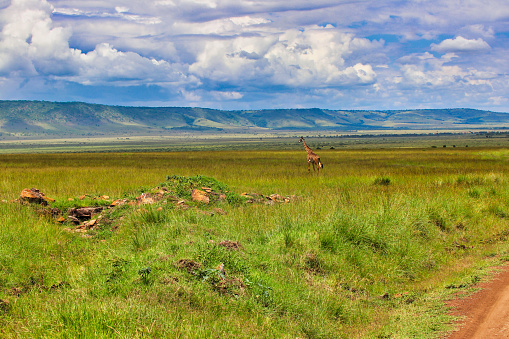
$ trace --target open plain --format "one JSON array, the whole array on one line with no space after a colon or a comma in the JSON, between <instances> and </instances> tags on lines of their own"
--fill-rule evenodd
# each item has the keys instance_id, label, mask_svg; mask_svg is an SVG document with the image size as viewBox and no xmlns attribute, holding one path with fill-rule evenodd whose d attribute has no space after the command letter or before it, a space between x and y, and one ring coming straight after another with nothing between
<instances>
[{"instance_id":1,"label":"open plain","mask_svg":"<svg viewBox=\"0 0 509 339\"><path fill-rule=\"evenodd\" d=\"M0 189L0 336L7 338L23 337L254 338L441 338L459 326L446 301L471 290L490 277L494 267L504 264L509 258L507 221L509 217L509 152L505 136L467 135L420 137L405 136L391 137L307 138L308 145L320 155L325 169L319 174L307 172L306 153L296 138L253 139L237 150L234 143L197 142L195 149L162 150L159 144L146 149L119 147L80 149L79 145L54 149L54 153L2 149ZM51 200L45 205L23 203L19 197L24 188L36 188ZM94 213L77 221L71 218L79 209L93 208ZM196 190L203 192L207 201L195 199Z\"/></svg>"}]
</instances>

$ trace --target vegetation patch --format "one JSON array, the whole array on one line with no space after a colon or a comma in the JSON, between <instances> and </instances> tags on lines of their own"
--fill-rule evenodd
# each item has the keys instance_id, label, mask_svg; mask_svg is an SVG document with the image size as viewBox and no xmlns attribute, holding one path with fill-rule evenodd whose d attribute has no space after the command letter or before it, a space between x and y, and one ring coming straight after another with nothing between
<instances>
[{"instance_id":1,"label":"vegetation patch","mask_svg":"<svg viewBox=\"0 0 509 339\"><path fill-rule=\"evenodd\" d=\"M114 337L156 338L173 337L202 338L441 338L455 326L444 301L457 293L476 287L490 267L506 262L509 253L507 224L509 187L507 159L480 156L478 149L449 148L344 150L322 148L320 156L329 164L321 175L308 173L304 151L196 152L158 153L97 153L57 155L0 156L3 178L0 187L0 337ZM17 200L23 187L35 187L50 200L26 203Z\"/></svg>"}]
</instances>

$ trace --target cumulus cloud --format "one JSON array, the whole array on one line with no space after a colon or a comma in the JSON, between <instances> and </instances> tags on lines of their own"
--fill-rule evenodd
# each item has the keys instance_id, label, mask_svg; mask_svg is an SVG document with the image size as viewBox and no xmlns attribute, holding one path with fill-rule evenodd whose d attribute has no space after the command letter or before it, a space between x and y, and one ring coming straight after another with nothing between
<instances>
[{"instance_id":1,"label":"cumulus cloud","mask_svg":"<svg viewBox=\"0 0 509 339\"><path fill-rule=\"evenodd\" d=\"M216 91L212 92L212 94L216 99L223 100L223 99L230 100L237 100L242 98L244 96L241 93L233 91Z\"/></svg>"},{"instance_id":2,"label":"cumulus cloud","mask_svg":"<svg viewBox=\"0 0 509 339\"><path fill-rule=\"evenodd\" d=\"M149 83L165 83L189 81L190 77L185 76L178 65L173 65L163 60L143 57L133 51L122 52L105 43L98 44L95 49L85 54L81 50L69 47L69 42L72 32L70 28L54 26L51 17L53 7L44 0L13 0L10 7L6 9L3 17L4 23L0 37L0 74L29 77L34 76L50 76L85 84L100 84L110 82L126 81L124 85L138 82ZM116 9L121 12L128 9Z\"/></svg>"},{"instance_id":3,"label":"cumulus cloud","mask_svg":"<svg viewBox=\"0 0 509 339\"><path fill-rule=\"evenodd\" d=\"M411 103L440 105L450 98L505 104L500 100L486 99L505 97L509 88L507 77L509 68L504 61L508 45L506 32L509 4L506 0L471 0L458 7L455 0L410 1L340 0L297 1L275 0L120 0L113 3L107 1L55 0L0 0L0 97L15 92L2 90L15 86L18 94L29 99L35 88L42 84L38 93L52 92L56 88L80 88L73 96L95 102L97 88L106 88L113 93L127 93L126 88L149 88L162 96L149 95L151 102L190 105L224 106L249 108L258 105L305 107L315 106L376 108ZM435 93L433 101L423 101L423 90ZM142 105L144 98L132 97L132 102Z\"/></svg>"},{"instance_id":4,"label":"cumulus cloud","mask_svg":"<svg viewBox=\"0 0 509 339\"><path fill-rule=\"evenodd\" d=\"M441 91L471 91L476 92L490 90L494 89L493 83L498 78L495 73L488 71L481 71L471 67L466 68L454 63L454 60L458 58L455 54L451 53L446 54L438 58L429 53L424 53L405 57L400 59L400 75L394 78L394 82L401 88L408 88L436 90L438 95L447 95L447 92Z\"/></svg>"},{"instance_id":5,"label":"cumulus cloud","mask_svg":"<svg viewBox=\"0 0 509 339\"><path fill-rule=\"evenodd\" d=\"M432 50L440 53L455 52L479 52L489 50L491 47L484 40L480 38L476 39L466 39L461 36L459 36L453 39L447 39L438 44L432 44L431 47Z\"/></svg>"},{"instance_id":6,"label":"cumulus cloud","mask_svg":"<svg viewBox=\"0 0 509 339\"><path fill-rule=\"evenodd\" d=\"M208 41L196 61L190 67L190 71L198 76L221 82L230 82L236 84L247 81L256 82L263 86L268 83L293 87L313 87L359 85L369 84L375 82L376 74L370 64L354 63L347 58L357 51L368 51L378 44L365 39L359 39L352 36L327 27L315 27L304 30L289 30L280 34L270 34L266 36L244 37L228 40Z\"/></svg>"},{"instance_id":7,"label":"cumulus cloud","mask_svg":"<svg viewBox=\"0 0 509 339\"><path fill-rule=\"evenodd\" d=\"M117 50L108 44L100 44L92 51L85 54L80 53L76 62L79 66L79 73L75 76L68 77L68 80L72 80L84 84L102 84L110 82L120 82L123 86L127 85L153 83L164 83L184 80L184 75L167 62L163 60L149 59L132 52L122 52Z\"/></svg>"}]
</instances>

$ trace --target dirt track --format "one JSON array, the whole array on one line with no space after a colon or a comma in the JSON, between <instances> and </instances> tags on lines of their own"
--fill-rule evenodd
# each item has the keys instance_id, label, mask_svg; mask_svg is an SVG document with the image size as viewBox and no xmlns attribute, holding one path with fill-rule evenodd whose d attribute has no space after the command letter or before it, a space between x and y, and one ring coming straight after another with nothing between
<instances>
[{"instance_id":1,"label":"dirt track","mask_svg":"<svg viewBox=\"0 0 509 339\"><path fill-rule=\"evenodd\" d=\"M448 339L479 339L502 338L509 338L509 265L500 268L503 269L490 281L479 285L481 290L468 298L455 300L448 303L452 308L451 313L456 316L466 316L460 323L460 328L445 338Z\"/></svg>"}]
</instances>

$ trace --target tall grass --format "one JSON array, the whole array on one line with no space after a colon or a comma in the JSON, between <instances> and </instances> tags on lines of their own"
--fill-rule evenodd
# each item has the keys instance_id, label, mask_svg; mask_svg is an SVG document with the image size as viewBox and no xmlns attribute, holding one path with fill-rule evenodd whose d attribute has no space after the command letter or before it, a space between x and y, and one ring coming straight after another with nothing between
<instances>
[{"instance_id":1,"label":"tall grass","mask_svg":"<svg viewBox=\"0 0 509 339\"><path fill-rule=\"evenodd\" d=\"M322 174L308 173L303 151L276 151L145 153L1 155L0 200L8 200L0 205L0 337L163 337L290 338L439 337L448 327L448 318L439 296L451 290L476 283L486 260L492 265L507 257L507 220L509 213L508 164L501 149L472 149L321 150L320 154L326 166ZM226 214L209 214L210 207L200 205L184 210L169 203L111 209L106 216L112 224L85 237L78 233L71 233L37 208L12 202L23 188L37 187L61 206L78 201L80 195L121 197L137 195L143 187L157 187L169 175L195 176L199 174L217 179L235 193L297 195L290 203L267 204L217 204ZM218 244L226 240L240 243L240 250L231 250ZM216 268L223 263L225 274Z\"/></svg>"}]
</instances>

